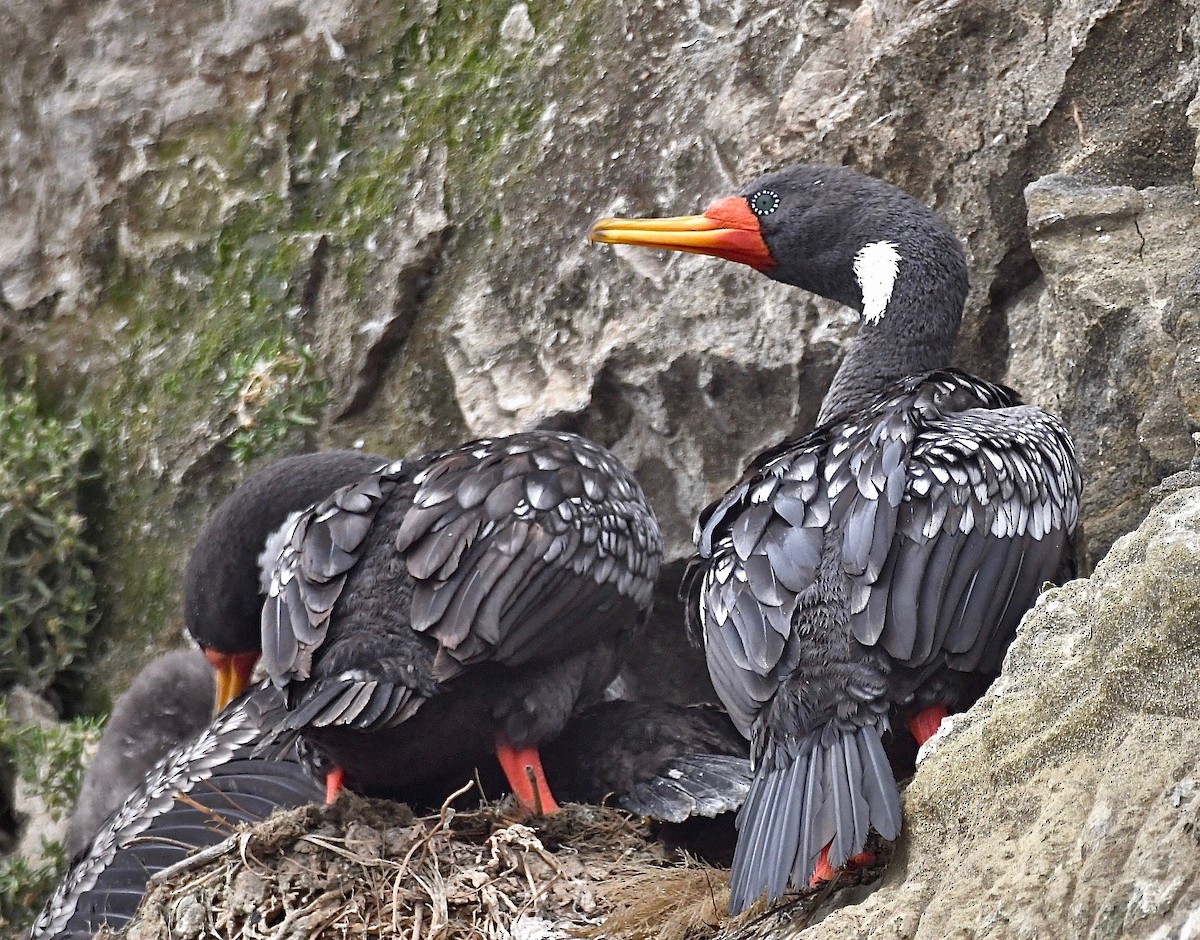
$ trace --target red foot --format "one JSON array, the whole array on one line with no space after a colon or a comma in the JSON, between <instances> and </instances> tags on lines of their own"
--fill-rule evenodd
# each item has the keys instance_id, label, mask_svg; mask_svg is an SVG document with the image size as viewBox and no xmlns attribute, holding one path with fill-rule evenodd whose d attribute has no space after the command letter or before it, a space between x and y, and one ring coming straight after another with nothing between
<instances>
[{"instance_id":1,"label":"red foot","mask_svg":"<svg viewBox=\"0 0 1200 940\"><path fill-rule=\"evenodd\" d=\"M942 704L935 704L908 718L906 722L918 745L921 746L936 733L941 723L948 715L947 709Z\"/></svg>"},{"instance_id":2,"label":"red foot","mask_svg":"<svg viewBox=\"0 0 1200 940\"><path fill-rule=\"evenodd\" d=\"M813 873L810 877L809 887L814 887L825 882L832 881L838 873L829 865L828 856L832 842L822 849ZM842 868L846 869L853 869L870 863L875 860L873 853L864 851L859 853L848 860Z\"/></svg>"},{"instance_id":3,"label":"red foot","mask_svg":"<svg viewBox=\"0 0 1200 940\"><path fill-rule=\"evenodd\" d=\"M344 770L339 767L335 767L326 774L325 782L326 786L326 795L325 802L329 804L333 803L344 784Z\"/></svg>"},{"instance_id":4,"label":"red foot","mask_svg":"<svg viewBox=\"0 0 1200 940\"><path fill-rule=\"evenodd\" d=\"M523 811L535 815L548 815L557 812L559 808L547 784L536 745L518 750L502 732L496 734L496 751L498 760Z\"/></svg>"}]
</instances>

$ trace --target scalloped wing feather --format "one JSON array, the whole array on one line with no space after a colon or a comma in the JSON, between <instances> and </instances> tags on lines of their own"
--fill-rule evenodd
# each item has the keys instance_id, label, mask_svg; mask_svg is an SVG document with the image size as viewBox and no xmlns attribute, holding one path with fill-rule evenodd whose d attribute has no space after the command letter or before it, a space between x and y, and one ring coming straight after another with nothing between
<instances>
[{"instance_id":1,"label":"scalloped wing feather","mask_svg":"<svg viewBox=\"0 0 1200 940\"><path fill-rule=\"evenodd\" d=\"M395 543L415 581L411 622L414 629L437 638L446 656L440 657L447 669L488 659L515 664L529 658L531 645L546 634L572 632L571 613L610 595L647 609L663 551L657 524L635 479L610 453L574 435L538 432L471 444L432 464L413 479L418 488L413 500L420 513L407 513ZM435 495L425 496L426 486L437 486Z\"/></svg>"},{"instance_id":2,"label":"scalloped wing feather","mask_svg":"<svg viewBox=\"0 0 1200 940\"><path fill-rule=\"evenodd\" d=\"M850 622L855 639L909 665L920 666L944 655L955 669L990 668L1020 614L1031 604L1041 583L1053 576L1078 516L1080 479L1070 439L1057 419L1019 402L1011 391L949 370L913 377L875 403L872 419L833 423L761 455L723 498L703 512L695 533L699 569L691 576L689 618L700 626L717 692L745 731L785 676L789 637L799 598L814 585L827 538L837 539L849 591Z\"/></svg>"}]
</instances>

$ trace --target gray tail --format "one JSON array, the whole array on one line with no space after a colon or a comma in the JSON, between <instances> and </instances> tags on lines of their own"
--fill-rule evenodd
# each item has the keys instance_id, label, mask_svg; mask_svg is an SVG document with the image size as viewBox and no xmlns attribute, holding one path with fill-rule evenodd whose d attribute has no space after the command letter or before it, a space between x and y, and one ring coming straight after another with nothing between
<instances>
[{"instance_id":1,"label":"gray tail","mask_svg":"<svg viewBox=\"0 0 1200 940\"><path fill-rule=\"evenodd\" d=\"M862 850L871 828L890 841L900 833L901 813L898 788L880 738L881 729L877 725L843 728L830 725L803 738L794 749L778 748L775 766L761 765L738 817L739 832L731 874L730 914L738 914L765 892L770 901L779 900L787 886L806 887L824 847L830 845L829 864L836 869Z\"/></svg>"},{"instance_id":2,"label":"gray tail","mask_svg":"<svg viewBox=\"0 0 1200 940\"><path fill-rule=\"evenodd\" d=\"M654 778L637 784L627 792L617 796L616 803L631 812L666 822L680 823L693 816L713 817L736 809L743 804L751 785L750 763L747 758L721 754L692 754L675 758L666 764Z\"/></svg>"}]
</instances>

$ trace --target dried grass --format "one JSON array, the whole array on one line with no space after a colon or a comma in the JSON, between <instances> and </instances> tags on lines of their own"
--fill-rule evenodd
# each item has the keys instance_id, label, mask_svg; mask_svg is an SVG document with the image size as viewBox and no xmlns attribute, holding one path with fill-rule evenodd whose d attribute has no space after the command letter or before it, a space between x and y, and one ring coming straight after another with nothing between
<instances>
[{"instance_id":1,"label":"dried grass","mask_svg":"<svg viewBox=\"0 0 1200 940\"><path fill-rule=\"evenodd\" d=\"M613 809L568 805L563 813L534 823L517 819L500 804L458 813L446 806L438 816L417 819L401 804L357 798L348 794L331 807L313 806L276 814L260 825L238 832L205 855L158 876L129 935L140 940L186 940L215 937L227 940L348 940L354 938L408 937L412 940L456 940L460 938L565 937L595 930L614 907L608 887L656 870L678 871L678 865L655 843L644 825Z\"/></svg>"},{"instance_id":2,"label":"dried grass","mask_svg":"<svg viewBox=\"0 0 1200 940\"><path fill-rule=\"evenodd\" d=\"M140 913L126 935L131 940L365 940L402 937L417 940L600 938L607 940L740 940L804 923L830 893L824 889L805 893L781 910L764 914L760 905L731 922L724 915L728 897L728 873L669 853L653 839L650 827L615 809L568 804L560 814L535 821L518 819L505 804L487 804L469 811L454 811L448 802L438 815L418 819L402 804L360 798L345 792L333 806L310 806L278 813L254 827L234 830L225 842L155 876Z\"/></svg>"}]
</instances>

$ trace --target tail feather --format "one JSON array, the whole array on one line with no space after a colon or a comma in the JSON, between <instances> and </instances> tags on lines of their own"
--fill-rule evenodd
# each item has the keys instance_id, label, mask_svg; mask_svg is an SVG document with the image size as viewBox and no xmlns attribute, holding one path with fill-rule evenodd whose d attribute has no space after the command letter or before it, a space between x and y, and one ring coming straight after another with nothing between
<instances>
[{"instance_id":1,"label":"tail feather","mask_svg":"<svg viewBox=\"0 0 1200 940\"><path fill-rule=\"evenodd\" d=\"M865 844L869 825L869 807L861 794L862 766L854 738L843 736L828 753L834 764L833 781L834 814L836 821L836 832L832 841L829 857L830 864L835 868L852 856L851 846Z\"/></svg>"},{"instance_id":2,"label":"tail feather","mask_svg":"<svg viewBox=\"0 0 1200 940\"><path fill-rule=\"evenodd\" d=\"M797 886L807 885L808 876L814 870L821 850L828 841L826 834L832 837L835 826L830 809L827 805L826 770L828 751L825 745L815 745L810 755L807 777L803 781L804 790L801 795L802 812L799 841L793 854L792 883ZM779 895L773 895L771 899L776 899Z\"/></svg>"},{"instance_id":3,"label":"tail feather","mask_svg":"<svg viewBox=\"0 0 1200 940\"><path fill-rule=\"evenodd\" d=\"M864 728L855 738L862 761L863 794L870 809L870 826L888 841L898 838L901 828L901 807L898 789L877 728L871 727L868 734ZM859 850L854 849L852 855Z\"/></svg>"},{"instance_id":4,"label":"tail feather","mask_svg":"<svg viewBox=\"0 0 1200 940\"><path fill-rule=\"evenodd\" d=\"M772 899L780 896L785 888L795 851L788 852L787 847L797 845L800 817L798 800L787 798L797 790L797 780L803 778L807 768L809 755L804 753L796 759L790 767L757 774L737 820L739 831L730 879L730 913L739 913L752 903L766 890Z\"/></svg>"},{"instance_id":5,"label":"tail feather","mask_svg":"<svg viewBox=\"0 0 1200 940\"><path fill-rule=\"evenodd\" d=\"M900 831L900 805L898 789L883 749L879 726L823 729L801 740L786 766L761 766L738 817L739 834L731 875L730 914L738 914L765 892L771 902L780 899L789 883L795 887L807 886L824 846L831 845L829 862L836 868L861 851L872 828L891 841Z\"/></svg>"},{"instance_id":6,"label":"tail feather","mask_svg":"<svg viewBox=\"0 0 1200 940\"><path fill-rule=\"evenodd\" d=\"M722 813L738 809L745 799L752 781L748 758L719 754L683 755L667 763L656 776L635 786L617 797L617 803L630 812L668 822L680 823L692 816L714 817Z\"/></svg>"}]
</instances>

